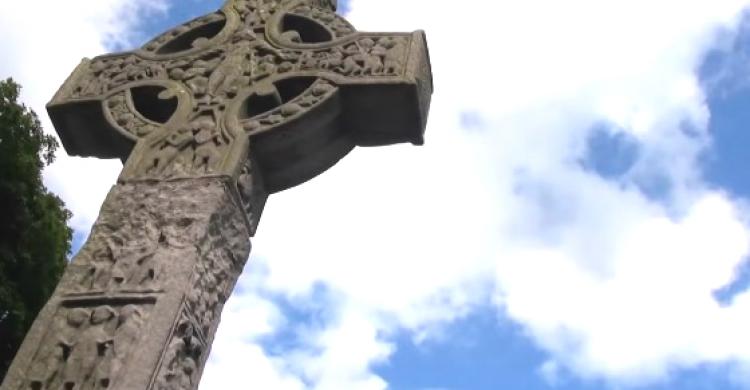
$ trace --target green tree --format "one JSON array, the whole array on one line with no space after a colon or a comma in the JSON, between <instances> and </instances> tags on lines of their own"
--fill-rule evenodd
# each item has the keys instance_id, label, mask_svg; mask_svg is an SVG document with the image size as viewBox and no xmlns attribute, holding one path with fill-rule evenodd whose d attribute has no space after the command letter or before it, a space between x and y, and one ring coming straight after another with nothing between
<instances>
[{"instance_id":1,"label":"green tree","mask_svg":"<svg viewBox=\"0 0 750 390\"><path fill-rule=\"evenodd\" d=\"M4 376L26 332L53 291L65 267L70 249L72 232L66 224L71 215L59 198L47 190L42 181L41 169L53 161L58 144L53 136L45 134L35 113L24 105L17 102L21 87L11 79L0 81L0 381Z\"/></svg>"}]
</instances>

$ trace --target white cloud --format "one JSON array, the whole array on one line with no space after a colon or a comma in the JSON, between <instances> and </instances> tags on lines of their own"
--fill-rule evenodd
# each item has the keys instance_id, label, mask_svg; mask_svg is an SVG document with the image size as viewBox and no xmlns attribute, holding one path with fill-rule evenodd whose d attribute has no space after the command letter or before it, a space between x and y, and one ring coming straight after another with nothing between
<instances>
[{"instance_id":1,"label":"white cloud","mask_svg":"<svg viewBox=\"0 0 750 390\"><path fill-rule=\"evenodd\" d=\"M710 143L707 106L695 72L705 52L720 39L731 39L746 2L701 3L584 1L478 2L458 7L452 2L354 0L350 18L360 29L403 31L426 28L437 86L425 148L403 147L357 151L332 170L302 187L276 196L269 203L255 248L269 268L263 288L301 300L322 284L332 291L329 320L308 344L288 354L313 353L316 373L340 374L349 361L335 341L320 345L333 332L350 333L339 324L348 317L355 322L364 317L377 331L346 338L374 363L383 360L392 333L407 328L418 338L434 337L441 327L487 301L488 296L551 355L540 372L552 379L560 369L624 384L661 380L673 370L708 363L748 362L749 350L741 345L747 323L744 294L725 307L714 300L713 291L729 282L748 252L747 213L738 201L708 188L700 176L697 157ZM586 154L586 139L593 125L602 122L634 136L639 145L639 158L629 173L617 181L606 181L576 164ZM662 200L649 197L638 184L654 176L667 178L670 185ZM480 118L483 125L469 133L460 131L459 119L465 110ZM310 381L310 387L329 388L326 377L293 370ZM361 361L350 372L361 373Z\"/></svg>"},{"instance_id":2,"label":"white cloud","mask_svg":"<svg viewBox=\"0 0 750 390\"><path fill-rule=\"evenodd\" d=\"M434 100L441 119L432 118L430 132L436 138L456 128L442 117L465 109L479 113L487 124L484 133L470 135L479 146L482 175L478 186L451 190L447 197L490 190L494 201L478 204L470 199L449 202L460 210L463 205L484 208L496 224L495 236L480 249L459 242L459 247L492 254L485 268L494 268L495 302L528 330L533 339L553 356L547 367L566 367L581 375L628 383L661 379L670 369L691 367L701 363L745 362L750 351L738 344L748 323L740 297L724 308L713 299L713 291L731 282L736 269L748 253L747 215L736 201L706 188L699 175L697 156L711 143L707 128L709 114L695 73L706 50L736 27L745 2L706 3L585 1L482 2L463 7L417 1L393 3L354 1L351 19L366 27L400 30L421 26L428 31L438 94ZM576 164L585 154L585 139L593 123L608 122L638 139L641 155L632 171L618 182L604 180ZM663 202L650 199L635 184L646 175L666 176L673 187ZM464 292L466 279L455 277L448 284L456 295ZM484 222L470 227L469 236L486 232ZM416 278L435 293L444 287ZM426 195L435 190L414 185ZM445 156L464 158L460 151ZM462 257L445 255L447 262ZM397 7L400 13L384 15ZM426 261L422 271L433 269ZM685 125L695 133L687 135Z\"/></svg>"},{"instance_id":3,"label":"white cloud","mask_svg":"<svg viewBox=\"0 0 750 390\"><path fill-rule=\"evenodd\" d=\"M746 2L609 1L439 2L433 1L353 0L350 18L361 30L427 30L437 86L425 145L357 150L330 171L303 186L270 198L240 292L229 301L201 389L222 389L241 383L260 388L299 389L386 388L387 384L370 369L393 353L392 335L405 328L419 340L439 336L441 328L491 301L521 325L535 342L551 355L539 372L554 380L560 369L626 384L661 379L672 370L716 361L750 367L750 350L742 343L750 318L750 291L739 294L729 305L719 306L711 292L729 282L748 251L748 210L738 201L706 187L699 174L697 157L710 143L707 122L709 115L695 72L706 50L719 39L731 39ZM82 56L103 52L102 39L120 37L146 3L109 1L92 2L4 3L0 8L0 30L3 34L1 72L14 75L26 88L25 97L38 111ZM77 228L90 225L109 184L113 182L119 165L63 158L47 176L76 214ZM639 159L630 173L617 182L604 180L576 164L586 153L585 140L592 125L604 122L633 136L640 143ZM663 199L650 199L636 184L653 175L668 177L672 187ZM319 310L314 326L293 321L278 305L278 296L298 308ZM283 331L301 335L298 346L273 351L262 341ZM484 124L468 133L459 128L462 112L473 112ZM42 30L29 31L22 16L42 7L49 10L33 22ZM687 123L695 134L683 131Z\"/></svg>"},{"instance_id":4,"label":"white cloud","mask_svg":"<svg viewBox=\"0 0 750 390\"><path fill-rule=\"evenodd\" d=\"M206 368L201 384L201 388L218 389L236 388L238 383L251 381L254 387L269 389L290 390L305 389L304 383L294 375L285 373L289 370L289 364L277 358L270 358L259 342L262 338L272 335L276 329L285 326L285 319L273 303L256 295L235 295L228 302L222 315L222 337L216 338L212 349L221 353L214 353ZM260 280L254 275L247 275L238 282L238 287L256 291Z\"/></svg>"}]
</instances>

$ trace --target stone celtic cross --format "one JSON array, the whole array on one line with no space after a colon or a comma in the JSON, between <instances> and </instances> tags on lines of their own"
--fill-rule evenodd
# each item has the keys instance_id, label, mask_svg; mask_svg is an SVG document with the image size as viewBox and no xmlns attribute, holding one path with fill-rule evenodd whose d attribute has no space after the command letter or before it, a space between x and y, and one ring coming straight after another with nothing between
<instances>
[{"instance_id":1,"label":"stone celtic cross","mask_svg":"<svg viewBox=\"0 0 750 390\"><path fill-rule=\"evenodd\" d=\"M196 389L224 306L250 253L250 241L268 195L305 182L329 168L355 147L409 142L421 145L432 89L431 74L424 33L360 33L335 13L335 0L228 0L222 9L170 30L135 51L102 56L81 62L47 107L68 154L122 159L124 170L107 197L87 242L69 265L55 293L36 319L2 384L0 390Z\"/></svg>"}]
</instances>

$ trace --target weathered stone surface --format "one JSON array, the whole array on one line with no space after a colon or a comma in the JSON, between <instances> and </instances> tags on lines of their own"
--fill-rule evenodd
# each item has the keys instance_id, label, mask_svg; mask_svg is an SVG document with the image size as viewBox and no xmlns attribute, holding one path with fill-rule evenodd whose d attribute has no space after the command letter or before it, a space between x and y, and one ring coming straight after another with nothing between
<instances>
[{"instance_id":1,"label":"weathered stone surface","mask_svg":"<svg viewBox=\"0 0 750 390\"><path fill-rule=\"evenodd\" d=\"M196 19L166 32L135 51L102 56L81 62L47 107L68 154L123 159L124 169L104 204L89 239L67 269L58 288L33 325L3 383L0 390L196 389L224 305L249 254L250 244L268 195L295 186L325 171L356 146L386 145L401 142L421 144L433 85L424 33L360 33L335 12L335 0L229 0L220 11Z\"/></svg>"},{"instance_id":2,"label":"weathered stone surface","mask_svg":"<svg viewBox=\"0 0 750 390\"><path fill-rule=\"evenodd\" d=\"M230 294L250 251L248 228L243 220L238 197L225 180L213 178L171 182L119 184L112 189L87 242L68 268L52 300L46 305L26 339L3 385L3 389L78 389L191 388L196 385L224 303Z\"/></svg>"},{"instance_id":3,"label":"weathered stone surface","mask_svg":"<svg viewBox=\"0 0 750 390\"><path fill-rule=\"evenodd\" d=\"M135 51L103 56L82 62L47 107L66 149L70 154L127 159L121 180L190 178L208 175L235 175L247 150L247 139L269 194L301 183L328 169L356 145L369 146L403 142L422 143L432 85L424 33L357 33L351 25L335 13L330 2L291 0L232 0L218 12L194 20L165 33Z\"/></svg>"}]
</instances>

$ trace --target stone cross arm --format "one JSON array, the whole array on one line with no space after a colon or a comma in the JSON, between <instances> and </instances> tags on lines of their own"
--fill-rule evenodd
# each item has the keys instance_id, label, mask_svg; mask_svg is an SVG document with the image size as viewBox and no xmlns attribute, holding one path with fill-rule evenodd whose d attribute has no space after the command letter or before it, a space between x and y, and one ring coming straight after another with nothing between
<instances>
[{"instance_id":1,"label":"stone cross arm","mask_svg":"<svg viewBox=\"0 0 750 390\"><path fill-rule=\"evenodd\" d=\"M196 390L223 308L248 258L251 241L268 195L298 185L327 170L356 146L371 146L407 142L422 144L432 89L431 71L424 33L360 33L335 12L335 0L229 0L219 11L190 21L162 34L135 51L105 55L81 62L48 105L48 112L69 155L122 159L124 166L116 184L112 187L85 244L67 267L59 285L31 327L6 376L0 390Z\"/></svg>"},{"instance_id":2,"label":"stone cross arm","mask_svg":"<svg viewBox=\"0 0 750 390\"><path fill-rule=\"evenodd\" d=\"M48 106L49 113L67 151L74 155L126 159L135 151L124 172L124 178L143 176L192 176L197 166L199 173L231 174L225 169L234 162L192 160L194 165L172 169L165 158L152 168L151 152L189 126L212 126L225 138L217 149L228 148L247 134L251 142L253 158L270 193L304 182L332 165L355 145L369 146L403 142L422 143L432 83L424 33L360 33L334 12L330 4L301 1L229 1L221 11L196 19L163 34L136 51L102 56L81 63ZM185 144L197 145L201 140L183 140ZM216 150L219 154L228 156L227 150Z\"/></svg>"}]
</instances>

